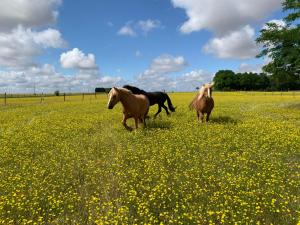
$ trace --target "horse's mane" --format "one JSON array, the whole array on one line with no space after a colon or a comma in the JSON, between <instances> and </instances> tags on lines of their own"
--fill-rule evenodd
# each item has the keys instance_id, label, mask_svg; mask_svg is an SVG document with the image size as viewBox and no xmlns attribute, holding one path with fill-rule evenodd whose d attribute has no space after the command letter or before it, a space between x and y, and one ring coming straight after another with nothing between
<instances>
[{"instance_id":1,"label":"horse's mane","mask_svg":"<svg viewBox=\"0 0 300 225\"><path fill-rule=\"evenodd\" d=\"M144 94L145 96L146 93L147 92L134 86L128 85L124 85L123 88L124 88L131 91L132 93L137 94Z\"/></svg>"},{"instance_id":2,"label":"horse's mane","mask_svg":"<svg viewBox=\"0 0 300 225\"><path fill-rule=\"evenodd\" d=\"M130 90L126 88L121 87L119 88L118 89L118 90L122 90L120 91L127 93L128 94L132 94L134 93Z\"/></svg>"}]
</instances>

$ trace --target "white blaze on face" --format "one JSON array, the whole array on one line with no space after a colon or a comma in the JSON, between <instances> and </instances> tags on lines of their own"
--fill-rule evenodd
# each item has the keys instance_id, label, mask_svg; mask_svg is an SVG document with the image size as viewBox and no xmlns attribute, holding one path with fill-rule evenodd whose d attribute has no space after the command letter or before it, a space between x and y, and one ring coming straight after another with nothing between
<instances>
[{"instance_id":1,"label":"white blaze on face","mask_svg":"<svg viewBox=\"0 0 300 225\"><path fill-rule=\"evenodd\" d=\"M108 96L109 98L107 106L108 107L110 103L113 93L114 88L112 88L109 93Z\"/></svg>"},{"instance_id":2,"label":"white blaze on face","mask_svg":"<svg viewBox=\"0 0 300 225\"><path fill-rule=\"evenodd\" d=\"M208 96L210 99L211 95L211 90L212 89L208 88Z\"/></svg>"}]
</instances>

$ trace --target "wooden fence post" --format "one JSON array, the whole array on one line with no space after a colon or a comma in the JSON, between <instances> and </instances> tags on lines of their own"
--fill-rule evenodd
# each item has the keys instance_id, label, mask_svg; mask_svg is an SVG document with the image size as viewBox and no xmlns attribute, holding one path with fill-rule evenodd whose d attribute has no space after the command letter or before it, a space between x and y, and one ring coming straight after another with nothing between
<instances>
[{"instance_id":1,"label":"wooden fence post","mask_svg":"<svg viewBox=\"0 0 300 225\"><path fill-rule=\"evenodd\" d=\"M8 104L7 103L7 95L5 91L4 98L4 105Z\"/></svg>"},{"instance_id":2,"label":"wooden fence post","mask_svg":"<svg viewBox=\"0 0 300 225\"><path fill-rule=\"evenodd\" d=\"M66 94L64 92L64 103L66 99Z\"/></svg>"}]
</instances>

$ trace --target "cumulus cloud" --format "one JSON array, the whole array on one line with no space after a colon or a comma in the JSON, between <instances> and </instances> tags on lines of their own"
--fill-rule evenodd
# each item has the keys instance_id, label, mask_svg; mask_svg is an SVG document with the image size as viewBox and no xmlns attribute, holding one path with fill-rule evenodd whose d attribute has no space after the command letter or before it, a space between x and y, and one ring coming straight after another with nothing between
<instances>
[{"instance_id":1,"label":"cumulus cloud","mask_svg":"<svg viewBox=\"0 0 300 225\"><path fill-rule=\"evenodd\" d=\"M119 29L118 34L121 35L133 37L143 34L146 35L153 30L158 28L161 27L161 22L158 20L154 20L149 19L145 20L140 20L136 22L131 21L126 23L124 26Z\"/></svg>"},{"instance_id":2,"label":"cumulus cloud","mask_svg":"<svg viewBox=\"0 0 300 225\"><path fill-rule=\"evenodd\" d=\"M176 7L184 9L189 19L179 28L182 33L189 33L200 30L205 29L212 31L219 36L220 35L224 35L235 30L239 29L247 24L251 24L254 22L259 22L271 13L276 10L280 9L282 0L234 0L221 0L223 1L215 0L171 0L174 7Z\"/></svg>"},{"instance_id":3,"label":"cumulus cloud","mask_svg":"<svg viewBox=\"0 0 300 225\"><path fill-rule=\"evenodd\" d=\"M164 54L153 59L149 67L144 72L137 76L136 84L139 86L148 90L167 90L174 89L176 83L170 76L171 73L178 72L184 69L187 65L186 60L181 56L173 56L168 54Z\"/></svg>"},{"instance_id":4,"label":"cumulus cloud","mask_svg":"<svg viewBox=\"0 0 300 225\"><path fill-rule=\"evenodd\" d=\"M105 87L118 86L124 83L123 79L120 77L116 77L104 75L100 75L98 71L92 70L80 70L74 75L67 75L57 72L53 66L48 64L45 64L40 66L35 66L29 67L22 71L17 70L5 71L0 71L0 91L13 92L19 92L33 93L34 90L39 93L44 92L52 92L56 90L60 90L62 92L78 92L86 91L90 92L94 91L94 87Z\"/></svg>"},{"instance_id":5,"label":"cumulus cloud","mask_svg":"<svg viewBox=\"0 0 300 225\"><path fill-rule=\"evenodd\" d=\"M0 0L0 30L5 31L9 31L18 25L21 25L25 27L37 27L52 24L56 21L58 14L56 8L61 4L61 0Z\"/></svg>"},{"instance_id":6,"label":"cumulus cloud","mask_svg":"<svg viewBox=\"0 0 300 225\"><path fill-rule=\"evenodd\" d=\"M77 48L75 48L72 50L61 54L60 58L61 66L64 68L79 69L83 70L90 69L97 69L98 67L96 64L94 54L88 53L90 54L85 55L82 51Z\"/></svg>"},{"instance_id":7,"label":"cumulus cloud","mask_svg":"<svg viewBox=\"0 0 300 225\"><path fill-rule=\"evenodd\" d=\"M229 34L219 38L214 38L207 43L203 48L206 53L210 53L220 58L246 59L255 57L259 53L259 49L254 39L255 37L255 30L248 25L239 30L229 33Z\"/></svg>"},{"instance_id":8,"label":"cumulus cloud","mask_svg":"<svg viewBox=\"0 0 300 225\"><path fill-rule=\"evenodd\" d=\"M142 20L138 21L137 26L146 34L152 30L161 26L161 25L160 21L156 20L146 19L148 20Z\"/></svg>"},{"instance_id":9,"label":"cumulus cloud","mask_svg":"<svg viewBox=\"0 0 300 225\"><path fill-rule=\"evenodd\" d=\"M196 87L204 83L211 81L213 76L212 74L199 69L200 70L193 70L187 73L176 75L186 68L188 64L183 56L174 56L167 54L163 54L153 59L149 67L142 73L138 75L136 81L132 84L149 91L194 91Z\"/></svg>"},{"instance_id":10,"label":"cumulus cloud","mask_svg":"<svg viewBox=\"0 0 300 225\"><path fill-rule=\"evenodd\" d=\"M263 68L264 64L253 64L245 63L241 63L237 71L237 72L241 73L250 72L257 73L261 73L262 71L262 66Z\"/></svg>"},{"instance_id":11,"label":"cumulus cloud","mask_svg":"<svg viewBox=\"0 0 300 225\"><path fill-rule=\"evenodd\" d=\"M12 68L20 68L34 65L33 58L41 54L43 48L59 48L65 46L65 41L63 40L59 31L54 29L49 29L42 31L38 32L33 30L29 28L25 29L23 26L19 26L10 32L4 32L0 33L0 66Z\"/></svg>"},{"instance_id":12,"label":"cumulus cloud","mask_svg":"<svg viewBox=\"0 0 300 225\"><path fill-rule=\"evenodd\" d=\"M139 74L139 79L150 78L154 77L155 78L162 75L167 74L174 72L176 72L182 70L188 64L182 56L173 57L175 56L164 54L154 59L153 60L150 66L145 72L140 75Z\"/></svg>"},{"instance_id":13,"label":"cumulus cloud","mask_svg":"<svg viewBox=\"0 0 300 225\"><path fill-rule=\"evenodd\" d=\"M40 32L32 32L34 41L38 44L43 46L45 48L51 47L54 48L61 48L65 46L66 46L66 42L63 39L61 33L57 30L50 28L47 29Z\"/></svg>"},{"instance_id":14,"label":"cumulus cloud","mask_svg":"<svg viewBox=\"0 0 300 225\"><path fill-rule=\"evenodd\" d=\"M193 91L198 87L203 84L209 82L211 82L213 75L210 73L206 72L202 70L194 70L192 71L191 71L182 75L182 76L177 77L176 82L176 90L181 91Z\"/></svg>"},{"instance_id":15,"label":"cumulus cloud","mask_svg":"<svg viewBox=\"0 0 300 225\"><path fill-rule=\"evenodd\" d=\"M184 9L187 15L188 19L181 25L180 30L183 33L189 33L202 30L208 30L213 32L215 36L203 48L206 53L211 53L220 58L227 58L242 59L254 57L258 52L258 47L255 42L255 33L251 25L260 23L269 15L273 12L281 8L282 0L242 0L244 1L236 0L171 0L173 6Z\"/></svg>"}]
</instances>

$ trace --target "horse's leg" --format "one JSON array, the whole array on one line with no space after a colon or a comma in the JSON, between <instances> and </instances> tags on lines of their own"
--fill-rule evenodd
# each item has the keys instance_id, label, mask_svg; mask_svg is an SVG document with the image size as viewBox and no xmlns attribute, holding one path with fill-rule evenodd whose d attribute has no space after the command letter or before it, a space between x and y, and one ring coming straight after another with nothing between
<instances>
[{"instance_id":1,"label":"horse's leg","mask_svg":"<svg viewBox=\"0 0 300 225\"><path fill-rule=\"evenodd\" d=\"M171 115L170 114L167 107L163 104L162 105L162 106L165 110L167 114L167 115Z\"/></svg>"},{"instance_id":2,"label":"horse's leg","mask_svg":"<svg viewBox=\"0 0 300 225\"><path fill-rule=\"evenodd\" d=\"M138 128L138 124L139 118L138 117L134 117L135 122L135 126L137 130Z\"/></svg>"},{"instance_id":3,"label":"horse's leg","mask_svg":"<svg viewBox=\"0 0 300 225\"><path fill-rule=\"evenodd\" d=\"M144 115L141 119L143 123L144 129L146 126L146 115Z\"/></svg>"},{"instance_id":4,"label":"horse's leg","mask_svg":"<svg viewBox=\"0 0 300 225\"><path fill-rule=\"evenodd\" d=\"M207 112L206 122L210 121L209 120L209 119L211 112L209 112L208 114Z\"/></svg>"},{"instance_id":5,"label":"horse's leg","mask_svg":"<svg viewBox=\"0 0 300 225\"><path fill-rule=\"evenodd\" d=\"M200 115L198 111L196 111L197 115L197 119L200 123Z\"/></svg>"},{"instance_id":6,"label":"horse's leg","mask_svg":"<svg viewBox=\"0 0 300 225\"><path fill-rule=\"evenodd\" d=\"M156 117L161 111L161 105L158 105L158 110L156 114L155 113L154 118L156 118Z\"/></svg>"},{"instance_id":7,"label":"horse's leg","mask_svg":"<svg viewBox=\"0 0 300 225\"><path fill-rule=\"evenodd\" d=\"M125 128L130 131L132 131L132 128L128 126L127 127L126 121L129 117L125 114L123 114L123 119L122 123Z\"/></svg>"},{"instance_id":8,"label":"horse's leg","mask_svg":"<svg viewBox=\"0 0 300 225\"><path fill-rule=\"evenodd\" d=\"M199 122L203 122L204 114L201 112L199 112L200 119Z\"/></svg>"}]
</instances>

